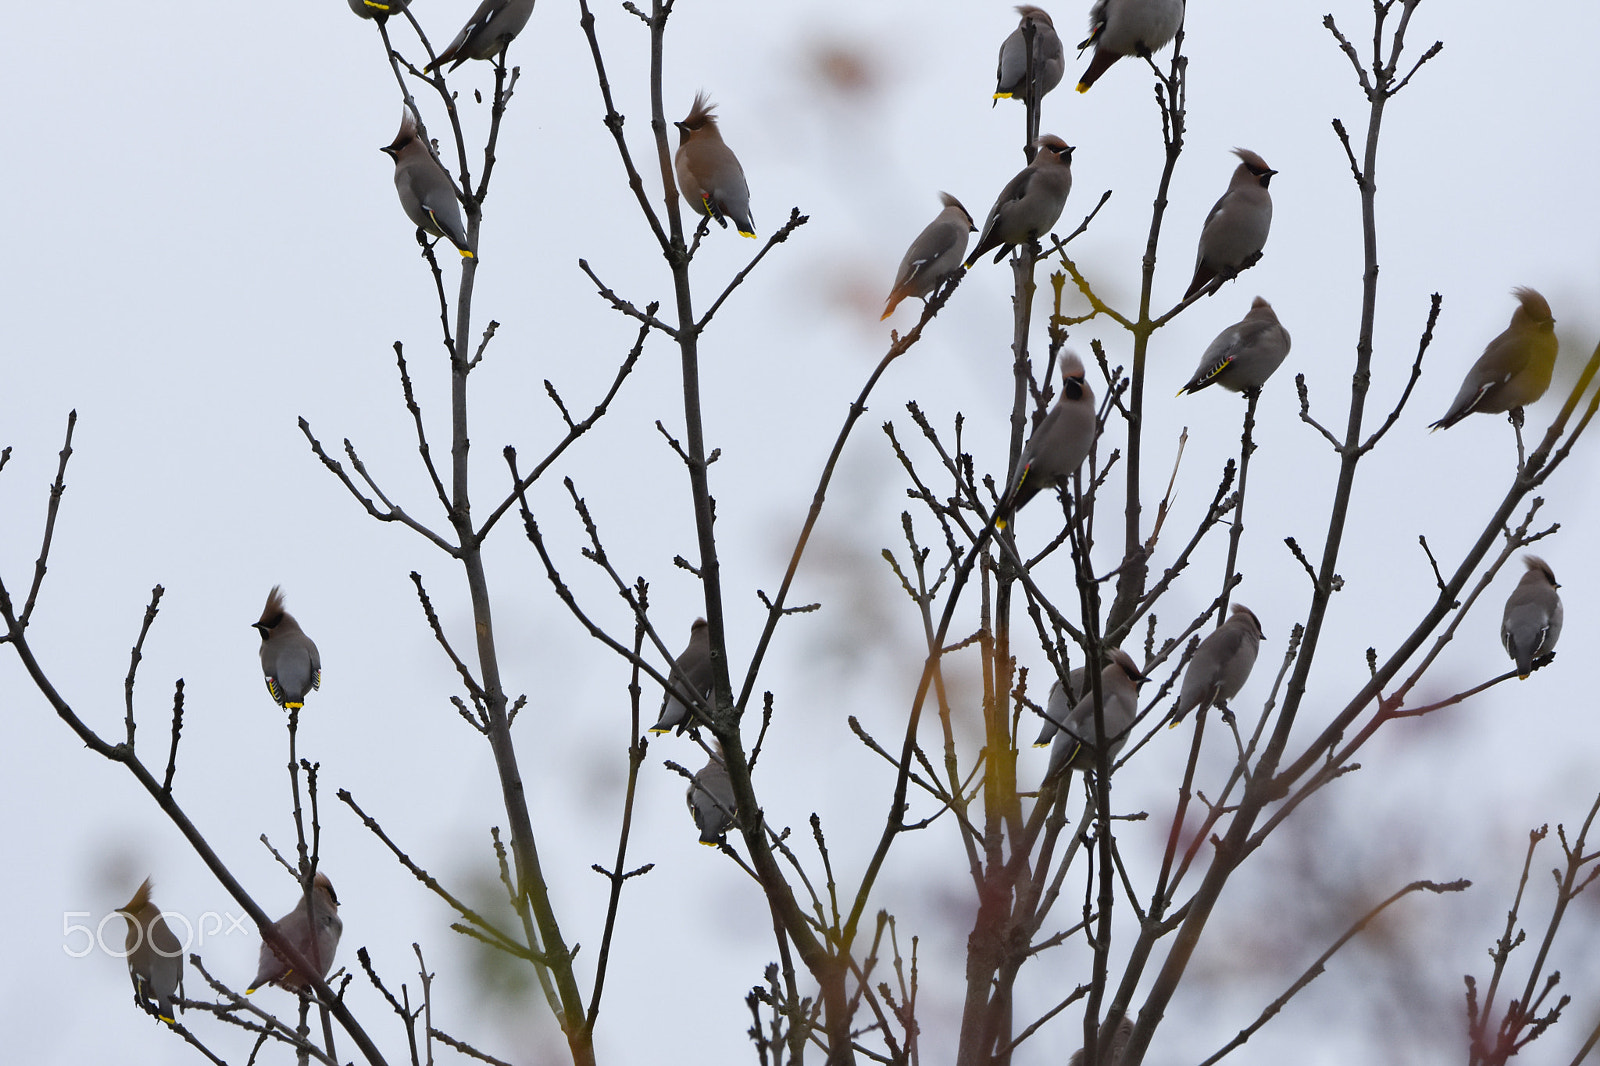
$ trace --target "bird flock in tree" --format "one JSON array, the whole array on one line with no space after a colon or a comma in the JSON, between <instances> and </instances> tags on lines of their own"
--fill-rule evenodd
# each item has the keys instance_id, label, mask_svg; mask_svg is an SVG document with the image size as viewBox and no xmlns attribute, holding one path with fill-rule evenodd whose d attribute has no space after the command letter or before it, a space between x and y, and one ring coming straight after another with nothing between
<instances>
[{"instance_id":1,"label":"bird flock in tree","mask_svg":"<svg viewBox=\"0 0 1600 1066\"><path fill-rule=\"evenodd\" d=\"M957 197L940 192L943 209L908 247L881 316L887 320L908 296L926 301L950 278L994 249L994 261L1049 234L1070 195L1073 147L1047 133L1033 141L1031 162L1002 188L980 231ZM1096 680L1082 667L1052 685L1036 745L1051 745L1046 780L1111 764L1137 716L1142 670L1125 650L1112 647ZM1452 405L1431 428L1448 428L1473 413L1510 413L1514 421L1549 388L1557 352L1553 315L1546 300L1531 288L1516 288L1512 319L1469 370ZM1061 359L1062 391L1024 445L1018 468L995 506L994 528L1003 532L1016 511L1045 489L1062 488L1071 502L1072 480L1093 449L1099 428L1094 390L1081 360L1069 351ZM1210 295L1259 260L1273 218L1269 182L1276 172L1254 151L1238 148L1239 166L1201 226L1194 270L1184 302ZM748 185L738 159L723 140L711 100L701 91L683 120L673 168L681 196L698 216L755 237ZM395 141L382 149L394 159L396 193L420 241L447 239L465 259L476 256L462 221L461 197L408 103ZM1291 339L1269 303L1258 295L1243 319L1217 334L1179 396L1216 385L1235 392L1256 394L1286 359ZM184 1000L181 946L152 898L149 877L118 912L127 922L126 957L138 1006L171 1025ZM1244 688L1264 635L1255 613L1235 603L1225 622L1199 643L1187 667L1169 722L1175 728L1194 710L1225 705ZM1184 21L1184 0L1095 0L1082 50L1095 50L1076 87L1086 93L1119 58L1151 55L1171 42ZM275 704L296 713L321 682L320 653L285 606L281 587L273 587L257 623L264 681ZM1527 571L1504 604L1501 641L1523 679L1552 651L1562 628L1563 610L1553 569L1538 557L1525 556ZM1000 46L993 99L1028 99L1030 66L1037 100L1058 86L1065 70L1065 53L1048 12L1026 4L1016 9L1022 21ZM695 731L713 712L712 653L706 620L694 620L687 646L673 663L654 733ZM323 979L330 972L342 929L336 894L326 874L318 871L296 907L272 927ZM470 59L496 61L529 20L534 0L484 0L450 44L424 68L424 74L455 69ZM692 777L687 798L702 844L719 845L739 815L720 747L715 745L705 766ZM270 983L300 994L309 980L264 939L250 993ZM355 15L381 21L405 10L411 0L346 0ZM1097 721L1110 739L1102 759ZM972 232L980 232L976 248L966 254Z\"/></svg>"}]
</instances>

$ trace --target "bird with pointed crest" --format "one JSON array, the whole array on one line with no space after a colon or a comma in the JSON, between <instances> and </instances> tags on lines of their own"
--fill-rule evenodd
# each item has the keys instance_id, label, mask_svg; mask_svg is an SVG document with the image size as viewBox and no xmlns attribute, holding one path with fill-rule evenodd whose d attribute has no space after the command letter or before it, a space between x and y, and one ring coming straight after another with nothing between
<instances>
[{"instance_id":1,"label":"bird with pointed crest","mask_svg":"<svg viewBox=\"0 0 1600 1066\"><path fill-rule=\"evenodd\" d=\"M1233 173L1228 189L1214 205L1204 221L1198 244L1195 271L1183 300L1188 300L1209 289L1213 291L1224 282L1235 277L1262 252L1270 230L1272 205L1268 184L1276 173L1257 153L1236 147L1233 152L1241 161Z\"/></svg>"},{"instance_id":2,"label":"bird with pointed crest","mask_svg":"<svg viewBox=\"0 0 1600 1066\"><path fill-rule=\"evenodd\" d=\"M724 143L715 114L715 107L703 91L697 94L687 117L673 124L680 130L680 142L674 157L674 168L681 196L698 214L709 216L725 229L730 219L742 236L754 238L756 234L749 204L750 196L743 169L734 153Z\"/></svg>"},{"instance_id":3,"label":"bird with pointed crest","mask_svg":"<svg viewBox=\"0 0 1600 1066\"><path fill-rule=\"evenodd\" d=\"M316 645L304 632L296 620L284 608L284 597L280 586L274 586L270 592L260 619L252 625L261 635L260 657L268 691L279 706L289 709L300 709L309 691L320 688L320 658Z\"/></svg>"},{"instance_id":4,"label":"bird with pointed crest","mask_svg":"<svg viewBox=\"0 0 1600 1066\"><path fill-rule=\"evenodd\" d=\"M939 196L945 208L914 240L902 260L880 321L888 318L902 300L909 297L926 299L944 280L961 269L970 234L976 229L970 216L955 196L942 192Z\"/></svg>"},{"instance_id":5,"label":"bird with pointed crest","mask_svg":"<svg viewBox=\"0 0 1600 1066\"><path fill-rule=\"evenodd\" d=\"M1430 427L1434 430L1448 428L1472 413L1503 413L1521 408L1538 400L1550 386L1558 350L1551 309L1543 296L1531 288L1521 287L1511 290L1518 303L1507 328L1493 339L1469 371L1447 413Z\"/></svg>"}]
</instances>

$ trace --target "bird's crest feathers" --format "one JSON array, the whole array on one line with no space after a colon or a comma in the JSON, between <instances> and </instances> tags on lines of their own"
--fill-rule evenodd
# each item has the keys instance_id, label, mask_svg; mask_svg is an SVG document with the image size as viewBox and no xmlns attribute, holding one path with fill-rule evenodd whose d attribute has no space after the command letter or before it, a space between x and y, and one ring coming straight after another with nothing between
<instances>
[{"instance_id":1,"label":"bird's crest feathers","mask_svg":"<svg viewBox=\"0 0 1600 1066\"><path fill-rule=\"evenodd\" d=\"M153 882L152 877L147 877L138 888L130 901L117 911L131 915L136 915L150 905Z\"/></svg>"},{"instance_id":2,"label":"bird's crest feathers","mask_svg":"<svg viewBox=\"0 0 1600 1066\"><path fill-rule=\"evenodd\" d=\"M947 208L953 207L959 210L967 221L970 230L976 230L972 217L961 202L954 196L946 192L940 191L939 196L942 204Z\"/></svg>"},{"instance_id":3,"label":"bird's crest feathers","mask_svg":"<svg viewBox=\"0 0 1600 1066\"><path fill-rule=\"evenodd\" d=\"M1250 171L1258 176L1268 173L1277 173L1256 153L1248 149L1235 147L1232 151Z\"/></svg>"},{"instance_id":4,"label":"bird's crest feathers","mask_svg":"<svg viewBox=\"0 0 1600 1066\"><path fill-rule=\"evenodd\" d=\"M714 129L716 125L715 107L705 90L700 90L694 99L690 112L678 125L688 131L696 131L709 124Z\"/></svg>"},{"instance_id":5,"label":"bird's crest feathers","mask_svg":"<svg viewBox=\"0 0 1600 1066\"><path fill-rule=\"evenodd\" d=\"M1553 323L1553 316L1547 300L1538 292L1531 288L1518 286L1510 292L1521 304L1520 310L1538 323Z\"/></svg>"},{"instance_id":6,"label":"bird's crest feathers","mask_svg":"<svg viewBox=\"0 0 1600 1066\"><path fill-rule=\"evenodd\" d=\"M271 589L261 616L256 626L270 629L277 626L282 620L285 614L284 597L280 586L276 585Z\"/></svg>"},{"instance_id":7,"label":"bird's crest feathers","mask_svg":"<svg viewBox=\"0 0 1600 1066\"><path fill-rule=\"evenodd\" d=\"M1230 622L1235 616L1243 615L1247 617L1255 636L1259 639L1263 634L1259 620L1255 614L1244 605L1235 603L1230 610Z\"/></svg>"},{"instance_id":8,"label":"bird's crest feathers","mask_svg":"<svg viewBox=\"0 0 1600 1066\"><path fill-rule=\"evenodd\" d=\"M1556 588L1560 587L1550 566L1541 558L1531 555L1526 555L1522 558L1529 572L1538 571L1552 587Z\"/></svg>"}]
</instances>

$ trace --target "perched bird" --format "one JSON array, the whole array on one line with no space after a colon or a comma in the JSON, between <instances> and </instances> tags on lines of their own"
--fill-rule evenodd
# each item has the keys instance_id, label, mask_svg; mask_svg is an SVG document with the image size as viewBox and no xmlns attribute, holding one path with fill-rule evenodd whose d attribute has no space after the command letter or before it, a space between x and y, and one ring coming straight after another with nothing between
<instances>
[{"instance_id":1,"label":"perched bird","mask_svg":"<svg viewBox=\"0 0 1600 1066\"><path fill-rule=\"evenodd\" d=\"M408 218L418 226L418 242L423 243L423 233L448 239L464 258L473 258L475 253L467 239L454 186L444 168L433 155L429 145L419 134L416 117L408 106L403 109L402 125L393 143L380 149L395 160L394 180L401 204Z\"/></svg>"},{"instance_id":2,"label":"perched bird","mask_svg":"<svg viewBox=\"0 0 1600 1066\"><path fill-rule=\"evenodd\" d=\"M411 0L346 0L352 12L364 19L376 19L382 23L391 15L401 13L408 5Z\"/></svg>"},{"instance_id":3,"label":"perched bird","mask_svg":"<svg viewBox=\"0 0 1600 1066\"><path fill-rule=\"evenodd\" d=\"M1071 671L1068 677L1070 690L1064 689L1058 677L1051 685L1045 709L1043 726L1033 746L1042 747L1050 743L1060 728L1060 723L1064 720L1079 696L1084 691L1085 667L1079 667Z\"/></svg>"},{"instance_id":4,"label":"perched bird","mask_svg":"<svg viewBox=\"0 0 1600 1066\"><path fill-rule=\"evenodd\" d=\"M315 920L308 919L305 899L303 895L295 909L273 924L273 928L293 946L309 962L318 969L317 977L324 978L330 972L344 924L338 914L337 898L330 880L320 870L314 877L311 897ZM287 990L297 992L308 984L308 977L296 971L264 940L258 957L258 973L246 990L249 994L266 985L274 983Z\"/></svg>"},{"instance_id":5,"label":"perched bird","mask_svg":"<svg viewBox=\"0 0 1600 1066\"><path fill-rule=\"evenodd\" d=\"M1507 328L1492 340L1467 374L1454 401L1445 415L1431 425L1432 429L1448 428L1471 413L1502 413L1523 407L1538 400L1550 385L1558 349L1550 307L1542 295L1530 288L1520 287L1512 290L1519 303Z\"/></svg>"},{"instance_id":6,"label":"perched bird","mask_svg":"<svg viewBox=\"0 0 1600 1066\"><path fill-rule=\"evenodd\" d=\"M970 233L976 229L969 214L955 197L941 191L940 196L945 208L914 240L901 262L881 320L888 318L900 302L907 297L926 298L947 277L962 269L962 259L966 251Z\"/></svg>"},{"instance_id":7,"label":"perched bird","mask_svg":"<svg viewBox=\"0 0 1600 1066\"><path fill-rule=\"evenodd\" d=\"M1096 404L1093 390L1086 381L1084 365L1075 353L1068 351L1063 354L1061 365L1063 382L1061 395L1026 442L1011 484L997 506L995 527L1003 530L1012 515L1042 490L1066 482L1089 455L1097 432Z\"/></svg>"},{"instance_id":8,"label":"perched bird","mask_svg":"<svg viewBox=\"0 0 1600 1066\"><path fill-rule=\"evenodd\" d=\"M1126 741L1126 735L1137 715L1138 705L1137 684L1146 680L1130 656L1121 649L1111 649L1101 675L1102 717L1109 740L1107 760L1114 758ZM1091 771L1095 769L1099 736L1095 729L1094 693L1089 689L1064 717L1053 742L1045 781L1072 769Z\"/></svg>"},{"instance_id":9,"label":"perched bird","mask_svg":"<svg viewBox=\"0 0 1600 1066\"><path fill-rule=\"evenodd\" d=\"M1199 241L1194 276L1183 298L1187 301L1209 285L1233 278L1263 249L1270 229L1272 207L1268 184L1277 171L1271 169L1258 154L1237 147L1233 152L1242 160L1233 175L1228 189L1215 204L1204 221Z\"/></svg>"},{"instance_id":10,"label":"perched bird","mask_svg":"<svg viewBox=\"0 0 1600 1066\"><path fill-rule=\"evenodd\" d=\"M1206 708L1233 698L1242 689L1256 661L1262 636L1259 620L1249 609L1239 604L1234 604L1226 621L1200 643L1185 672L1176 711L1170 725L1175 728L1193 708Z\"/></svg>"},{"instance_id":11,"label":"perched bird","mask_svg":"<svg viewBox=\"0 0 1600 1066\"><path fill-rule=\"evenodd\" d=\"M491 60L507 46L527 24L534 7L534 0L482 0L472 17L451 42L424 70L424 74L431 73L448 62L452 71L470 59Z\"/></svg>"},{"instance_id":12,"label":"perched bird","mask_svg":"<svg viewBox=\"0 0 1600 1066\"><path fill-rule=\"evenodd\" d=\"M1527 571L1509 597L1504 610L1501 631L1502 642L1509 655L1516 661L1519 677L1524 680L1531 674L1533 660L1553 650L1561 631L1564 611L1556 590L1560 587L1550 567L1540 558L1528 554L1524 559Z\"/></svg>"},{"instance_id":13,"label":"perched bird","mask_svg":"<svg viewBox=\"0 0 1600 1066\"><path fill-rule=\"evenodd\" d=\"M1062 45L1048 13L1036 6L1022 5L1015 9L1021 17L1020 25L1003 42L999 52L997 67L997 82L993 100L1025 97L1025 81L1027 73L1027 56L1025 36L1030 23L1033 29L1034 72L1039 81L1039 99L1049 93L1060 83L1064 73L1065 63Z\"/></svg>"},{"instance_id":14,"label":"perched bird","mask_svg":"<svg viewBox=\"0 0 1600 1066\"><path fill-rule=\"evenodd\" d=\"M315 644L303 631L297 621L284 610L284 599L280 586L273 586L260 619L252 626L259 631L262 639L260 654L266 685L272 697L279 706L291 709L301 708L308 691L320 688L320 657Z\"/></svg>"},{"instance_id":15,"label":"perched bird","mask_svg":"<svg viewBox=\"0 0 1600 1066\"><path fill-rule=\"evenodd\" d=\"M174 997L181 999L183 994L182 947L151 898L152 879L146 878L129 902L117 910L126 919L128 926L125 942L126 957L138 1006L170 1025L175 1024Z\"/></svg>"},{"instance_id":16,"label":"perched bird","mask_svg":"<svg viewBox=\"0 0 1600 1066\"><path fill-rule=\"evenodd\" d=\"M1100 1062L1116 1065L1120 1063L1126 1045L1131 1037L1134 1026L1133 1019L1125 1013L1119 1020L1118 1024L1111 1036L1109 1049L1100 1048L1097 1057ZM1068 1066L1083 1066L1084 1051L1081 1047L1068 1059Z\"/></svg>"},{"instance_id":17,"label":"perched bird","mask_svg":"<svg viewBox=\"0 0 1600 1066\"><path fill-rule=\"evenodd\" d=\"M1008 182L988 215L977 246L965 260L965 266L969 268L989 250L999 248L994 260L997 264L1015 245L1034 240L1047 233L1059 218L1071 187L1071 159L1074 149L1055 135L1040 136L1034 143L1037 153L1029 164Z\"/></svg>"},{"instance_id":18,"label":"perched bird","mask_svg":"<svg viewBox=\"0 0 1600 1066\"><path fill-rule=\"evenodd\" d=\"M756 234L749 206L749 191L743 170L737 158L723 141L712 104L702 91L696 97L686 118L673 124L680 130L680 142L674 157L675 172L681 195L688 204L699 213L710 216L725 229L730 218L742 236L754 238Z\"/></svg>"},{"instance_id":19,"label":"perched bird","mask_svg":"<svg viewBox=\"0 0 1600 1066\"><path fill-rule=\"evenodd\" d=\"M1244 392L1260 388L1285 359L1290 349L1290 336L1267 301L1257 296L1246 316L1220 333L1202 354L1198 367L1188 383L1179 390L1178 395L1191 394L1214 384L1235 392Z\"/></svg>"},{"instance_id":20,"label":"perched bird","mask_svg":"<svg viewBox=\"0 0 1600 1066\"><path fill-rule=\"evenodd\" d=\"M1120 58L1157 52L1172 40L1184 20L1185 0L1096 0L1091 8L1089 36L1077 46L1080 52L1092 45L1096 47L1090 63L1075 88L1083 94Z\"/></svg>"},{"instance_id":21,"label":"perched bird","mask_svg":"<svg viewBox=\"0 0 1600 1066\"><path fill-rule=\"evenodd\" d=\"M686 799L695 824L700 831L699 842L704 845L717 846L733 823L736 805L730 779L719 746L717 754L711 757L705 766L694 775L687 792Z\"/></svg>"},{"instance_id":22,"label":"perched bird","mask_svg":"<svg viewBox=\"0 0 1600 1066\"><path fill-rule=\"evenodd\" d=\"M675 661L671 677L673 684L701 695L709 705L714 687L708 624L704 618L697 618L692 625L689 643ZM653 733L663 733L676 727L679 736L695 722L689 707L669 688L666 693L657 723L649 731Z\"/></svg>"}]
</instances>

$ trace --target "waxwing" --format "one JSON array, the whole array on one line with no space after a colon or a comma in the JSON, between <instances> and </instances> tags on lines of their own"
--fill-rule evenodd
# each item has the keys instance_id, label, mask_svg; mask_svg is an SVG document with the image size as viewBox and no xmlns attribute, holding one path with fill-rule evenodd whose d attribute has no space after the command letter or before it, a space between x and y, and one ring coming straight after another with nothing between
<instances>
[{"instance_id":1,"label":"waxwing","mask_svg":"<svg viewBox=\"0 0 1600 1066\"><path fill-rule=\"evenodd\" d=\"M1272 207L1268 184L1277 171L1271 169L1258 154L1237 147L1233 152L1242 160L1234 172L1228 189L1215 204L1203 223L1193 278L1184 296L1186 301L1208 287L1233 278L1263 249L1270 229Z\"/></svg>"},{"instance_id":2,"label":"waxwing","mask_svg":"<svg viewBox=\"0 0 1600 1066\"><path fill-rule=\"evenodd\" d=\"M135 993L135 1001L143 1009L171 1025L175 1024L174 999L183 996L182 947L151 898L152 879L146 878L129 902L117 910L126 919L128 927L125 942L126 957Z\"/></svg>"},{"instance_id":3,"label":"waxwing","mask_svg":"<svg viewBox=\"0 0 1600 1066\"><path fill-rule=\"evenodd\" d=\"M717 752L693 778L688 789L686 799L695 824L700 831L699 842L704 845L717 846L733 823L736 805L730 779L719 744Z\"/></svg>"},{"instance_id":4,"label":"waxwing","mask_svg":"<svg viewBox=\"0 0 1600 1066\"><path fill-rule=\"evenodd\" d=\"M1045 134L1033 142L1037 152L1031 163L1010 180L991 209L976 247L964 262L969 268L989 250L999 248L994 260L997 264L1015 245L1036 239L1048 233L1060 216L1071 187L1071 159L1074 149L1056 136Z\"/></svg>"},{"instance_id":5,"label":"waxwing","mask_svg":"<svg viewBox=\"0 0 1600 1066\"><path fill-rule=\"evenodd\" d=\"M534 0L483 0L467 23L447 47L424 69L424 73L430 73L449 62L451 72L469 59L491 60L507 46L527 24L534 7Z\"/></svg>"},{"instance_id":6,"label":"waxwing","mask_svg":"<svg viewBox=\"0 0 1600 1066\"><path fill-rule=\"evenodd\" d=\"M680 142L674 157L675 172L681 195L696 213L710 216L725 229L730 218L742 236L754 238L756 234L749 204L749 191L743 170L737 158L723 141L713 107L705 92L696 95L691 110L685 119L675 123L680 132Z\"/></svg>"},{"instance_id":7,"label":"waxwing","mask_svg":"<svg viewBox=\"0 0 1600 1066\"><path fill-rule=\"evenodd\" d=\"M908 297L925 299L946 278L961 269L970 234L975 228L971 217L955 197L941 191L940 197L945 206L939 215L915 239L902 260L892 289L880 320L887 319L902 300Z\"/></svg>"},{"instance_id":8,"label":"waxwing","mask_svg":"<svg viewBox=\"0 0 1600 1066\"><path fill-rule=\"evenodd\" d=\"M1027 71L1027 54L1025 50L1025 32L1031 22L1034 31L1033 49L1035 74L1039 81L1039 95L1041 99L1058 85L1063 77L1065 60L1062 45L1048 13L1036 6L1022 5L1014 9L1021 17L1021 23L1005 40L1000 49L997 67L997 83L993 100L1016 98L1025 100L1024 83Z\"/></svg>"},{"instance_id":9,"label":"waxwing","mask_svg":"<svg viewBox=\"0 0 1600 1066\"><path fill-rule=\"evenodd\" d=\"M346 0L352 12L364 19L376 19L382 23L391 15L398 14L408 6L410 0Z\"/></svg>"},{"instance_id":10,"label":"waxwing","mask_svg":"<svg viewBox=\"0 0 1600 1066\"><path fill-rule=\"evenodd\" d=\"M1125 1013L1119 1020L1118 1024L1111 1036L1109 1050L1102 1043L1097 1057L1100 1062L1117 1066L1121 1061L1124 1050L1132 1034L1134 1026L1133 1019ZM1083 1066L1084 1050L1080 1047L1069 1059L1068 1066Z\"/></svg>"},{"instance_id":11,"label":"waxwing","mask_svg":"<svg viewBox=\"0 0 1600 1066\"><path fill-rule=\"evenodd\" d=\"M1101 675L1102 716L1107 733L1111 739L1107 752L1107 759L1113 759L1126 742L1126 735L1137 715L1138 703L1137 683L1146 680L1130 656L1120 649L1111 649ZM1053 742L1045 781L1072 769L1094 771L1096 763L1095 745L1099 735L1095 731L1094 694L1091 688L1082 696L1063 720Z\"/></svg>"},{"instance_id":12,"label":"waxwing","mask_svg":"<svg viewBox=\"0 0 1600 1066\"><path fill-rule=\"evenodd\" d=\"M1467 374L1448 412L1431 426L1434 430L1450 427L1471 413L1503 413L1533 403L1543 395L1551 382L1558 346L1550 307L1542 295L1530 288L1516 288L1511 291L1519 302L1506 329L1491 341Z\"/></svg>"},{"instance_id":13,"label":"waxwing","mask_svg":"<svg viewBox=\"0 0 1600 1066\"><path fill-rule=\"evenodd\" d=\"M1095 50L1090 63L1075 88L1083 94L1120 58L1157 52L1173 39L1184 18L1185 0L1096 0L1091 8L1089 36L1077 46L1080 52L1093 44Z\"/></svg>"},{"instance_id":14,"label":"waxwing","mask_svg":"<svg viewBox=\"0 0 1600 1066\"><path fill-rule=\"evenodd\" d=\"M1501 629L1502 642L1509 655L1516 661L1519 678L1526 679L1533 670L1533 661L1552 650L1561 632L1564 610L1556 590L1560 587L1550 567L1540 558L1528 554L1523 558L1528 569L1506 602Z\"/></svg>"},{"instance_id":15,"label":"waxwing","mask_svg":"<svg viewBox=\"0 0 1600 1066\"><path fill-rule=\"evenodd\" d=\"M1061 394L1024 446L1014 478L998 504L996 528L1004 529L1010 517L1039 492L1067 481L1078 469L1091 451L1097 430L1096 403L1093 391L1086 380L1084 365L1075 353L1068 351L1063 354L1061 365L1063 381Z\"/></svg>"},{"instance_id":16,"label":"waxwing","mask_svg":"<svg viewBox=\"0 0 1600 1066\"><path fill-rule=\"evenodd\" d=\"M689 643L675 661L671 677L673 685L701 695L709 706L713 691L713 677L708 622L703 618L697 618L692 625ZM688 706L669 688L665 696L658 721L649 731L653 733L663 733L675 727L679 735L696 723Z\"/></svg>"},{"instance_id":17,"label":"waxwing","mask_svg":"<svg viewBox=\"0 0 1600 1066\"><path fill-rule=\"evenodd\" d=\"M1178 394L1193 393L1214 384L1235 392L1244 392L1260 388L1285 359L1290 349L1290 336L1267 301L1257 296L1245 318L1227 328L1214 339L1202 355L1196 372Z\"/></svg>"},{"instance_id":18,"label":"waxwing","mask_svg":"<svg viewBox=\"0 0 1600 1066\"><path fill-rule=\"evenodd\" d=\"M306 900L303 895L295 909L274 923L273 927L310 963L318 969L318 977L325 978L330 972L344 924L338 914L337 898L329 879L320 870L314 877L311 897L315 918L314 922L307 918ZM298 991L308 984L307 976L294 972L264 939L259 955L257 975L246 990L248 995L269 983L291 991Z\"/></svg>"},{"instance_id":19,"label":"waxwing","mask_svg":"<svg viewBox=\"0 0 1600 1066\"><path fill-rule=\"evenodd\" d=\"M320 658L316 645L303 631L293 616L285 611L281 586L274 586L270 592L260 620L252 626L260 632L262 640L260 654L266 685L272 697L281 708L297 709L301 707L308 692L320 688Z\"/></svg>"},{"instance_id":20,"label":"waxwing","mask_svg":"<svg viewBox=\"0 0 1600 1066\"><path fill-rule=\"evenodd\" d=\"M1262 634L1258 619L1249 609L1239 604L1234 604L1226 621L1200 643L1185 673L1176 710L1171 725L1176 726L1192 709L1209 707L1233 698L1246 682L1258 655Z\"/></svg>"},{"instance_id":21,"label":"waxwing","mask_svg":"<svg viewBox=\"0 0 1600 1066\"><path fill-rule=\"evenodd\" d=\"M1077 667L1070 672L1068 679L1070 690L1063 688L1059 678L1054 681L1049 691L1042 728L1034 743L1034 747L1043 747L1050 743L1073 706L1084 691L1085 667Z\"/></svg>"},{"instance_id":22,"label":"waxwing","mask_svg":"<svg viewBox=\"0 0 1600 1066\"><path fill-rule=\"evenodd\" d=\"M418 242L422 242L424 233L448 239L464 258L474 258L474 252L467 239L454 186L444 168L433 155L430 147L420 135L416 118L408 105L403 110L402 124L394 142L380 149L395 160L394 180L401 204L408 218L418 226Z\"/></svg>"}]
</instances>

